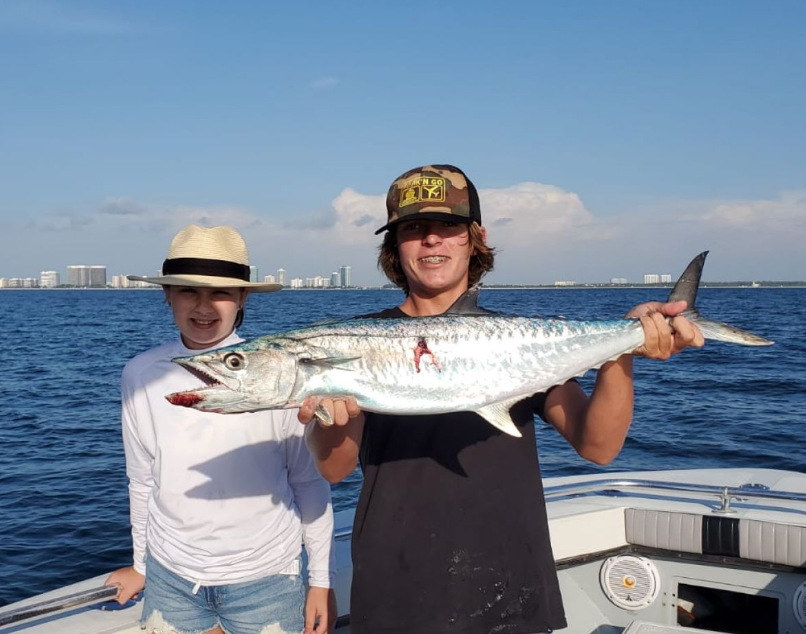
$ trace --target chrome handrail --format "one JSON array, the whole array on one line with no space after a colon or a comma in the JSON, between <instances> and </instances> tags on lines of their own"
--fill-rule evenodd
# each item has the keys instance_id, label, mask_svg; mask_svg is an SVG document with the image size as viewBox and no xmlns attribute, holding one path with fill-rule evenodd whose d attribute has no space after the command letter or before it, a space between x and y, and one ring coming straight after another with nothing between
<instances>
[{"instance_id":1,"label":"chrome handrail","mask_svg":"<svg viewBox=\"0 0 806 634\"><path fill-rule=\"evenodd\" d=\"M806 502L806 493L773 490L763 485L749 484L736 487L729 487L722 485L709 485L664 481L633 479L603 479L545 487L544 492L546 498L562 497L588 493L617 492L628 489L658 489L685 492L717 495L721 500L728 496L732 498L749 498L772 499Z\"/></svg>"},{"instance_id":2,"label":"chrome handrail","mask_svg":"<svg viewBox=\"0 0 806 634\"><path fill-rule=\"evenodd\" d=\"M0 628L25 620L61 611L80 606L86 606L110 600L115 598L119 589L118 585L106 585L40 602L34 603L10 610L0 610Z\"/></svg>"}]
</instances>

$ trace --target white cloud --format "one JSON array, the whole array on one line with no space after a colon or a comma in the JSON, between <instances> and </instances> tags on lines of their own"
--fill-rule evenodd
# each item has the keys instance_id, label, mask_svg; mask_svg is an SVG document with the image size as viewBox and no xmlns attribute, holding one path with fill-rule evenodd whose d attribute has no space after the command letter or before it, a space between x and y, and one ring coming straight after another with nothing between
<instances>
[{"instance_id":1,"label":"white cloud","mask_svg":"<svg viewBox=\"0 0 806 634\"><path fill-rule=\"evenodd\" d=\"M337 240L345 244L368 244L375 246L379 241L378 237L373 232L386 223L385 195L367 195L357 192L351 188L346 188L333 200L332 205L336 213L336 220L334 228L334 235Z\"/></svg>"},{"instance_id":2,"label":"white cloud","mask_svg":"<svg viewBox=\"0 0 806 634\"><path fill-rule=\"evenodd\" d=\"M500 189L482 189L479 193L482 210L482 220L496 240L515 245L534 244L534 240L549 237L554 239L564 236L584 239L591 235L591 227L595 222L595 217L585 207L577 194L565 191L558 187L534 182L526 182L508 188Z\"/></svg>"},{"instance_id":3,"label":"white cloud","mask_svg":"<svg viewBox=\"0 0 806 634\"><path fill-rule=\"evenodd\" d=\"M777 200L765 200L735 201L716 203L708 210L703 219L708 222L729 227L740 227L751 228L761 226L773 229L776 227L786 229L791 227L791 223L803 223L806 219L806 192L786 192Z\"/></svg>"},{"instance_id":4,"label":"white cloud","mask_svg":"<svg viewBox=\"0 0 806 634\"><path fill-rule=\"evenodd\" d=\"M507 188L479 190L483 216L490 244L499 250L495 271L486 279L490 283L550 283L558 279L603 283L616 276L638 281L644 272L677 273L699 251L712 250L705 279L803 279L806 266L802 245L806 239L806 192L787 192L776 199L721 201L660 201L634 206L617 215L596 214L578 195L555 186L528 181ZM284 209L283 215L231 206L203 207L157 205L123 198L108 198L92 213L69 210L17 223L7 223L0 238L0 276L29 276L41 269L59 269L80 259L109 265L111 273L147 273L157 269L176 230L189 223L235 226L246 237L252 260L264 274L283 266L292 277L324 276L342 264L351 264L355 281L360 284L379 284L385 281L376 268L377 247L381 238L373 232L386 221L385 197L344 188L326 208L305 212Z\"/></svg>"},{"instance_id":5,"label":"white cloud","mask_svg":"<svg viewBox=\"0 0 806 634\"><path fill-rule=\"evenodd\" d=\"M311 83L311 87L315 90L325 90L333 88L340 83L338 78L330 77L324 77L316 80Z\"/></svg>"}]
</instances>

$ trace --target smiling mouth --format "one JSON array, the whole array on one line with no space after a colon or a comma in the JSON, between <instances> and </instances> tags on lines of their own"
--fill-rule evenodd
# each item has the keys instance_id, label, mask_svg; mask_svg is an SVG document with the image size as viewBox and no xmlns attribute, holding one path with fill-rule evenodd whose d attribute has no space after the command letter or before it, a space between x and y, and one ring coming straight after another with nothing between
<instances>
[{"instance_id":1,"label":"smiling mouth","mask_svg":"<svg viewBox=\"0 0 806 634\"><path fill-rule=\"evenodd\" d=\"M447 261L448 258L444 256L431 256L425 257L419 259L420 262L427 263L431 263L435 264Z\"/></svg>"}]
</instances>

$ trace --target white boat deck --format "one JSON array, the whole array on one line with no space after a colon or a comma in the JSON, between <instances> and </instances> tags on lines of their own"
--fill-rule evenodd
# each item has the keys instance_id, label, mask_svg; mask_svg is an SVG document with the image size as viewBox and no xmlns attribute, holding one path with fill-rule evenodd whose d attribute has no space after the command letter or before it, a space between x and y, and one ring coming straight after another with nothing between
<instances>
[{"instance_id":1,"label":"white boat deck","mask_svg":"<svg viewBox=\"0 0 806 634\"><path fill-rule=\"evenodd\" d=\"M566 634L656 634L708 630L682 628L680 612L688 605L685 593L700 597L720 596L740 604L749 597L758 597L752 611L766 610L765 624L758 634L806 632L806 475L774 470L716 469L654 472L638 472L555 478L545 480L551 536L569 624ZM126 610L110 611L82 607L0 628L0 633L21 632L28 634L141 634L138 623L140 608L140 603ZM349 538L353 511L337 513L337 594L342 622L346 622L351 574ZM4 612L103 585L105 574L7 607ZM638 565L638 586L632 587L634 575L628 567ZM641 580L644 568L648 571L646 588ZM349 634L348 624L336 631ZM618 599L625 587L630 591Z\"/></svg>"}]
</instances>

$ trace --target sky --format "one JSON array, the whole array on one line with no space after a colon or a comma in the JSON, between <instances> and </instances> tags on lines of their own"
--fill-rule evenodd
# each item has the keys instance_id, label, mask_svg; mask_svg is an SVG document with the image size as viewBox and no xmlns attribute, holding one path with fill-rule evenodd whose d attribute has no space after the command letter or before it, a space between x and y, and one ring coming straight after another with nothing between
<instances>
[{"instance_id":1,"label":"sky","mask_svg":"<svg viewBox=\"0 0 806 634\"><path fill-rule=\"evenodd\" d=\"M0 4L0 277L37 277L45 269L64 273L70 264L107 265L108 274L153 275L160 268L172 236L185 224L231 225L243 234L262 277L284 267L290 277L328 276L341 265L351 265L354 285L378 285L386 281L376 268L378 228L385 223L385 192L393 180L412 166L447 162L461 167L478 187L488 242L498 249L495 270L484 279L491 284L550 284L557 280L599 283L617 277L640 283L645 273L678 275L694 255L710 249L704 281L806 279L806 2L689 1L651 2L626 0L339 2L80 0L3 0Z\"/></svg>"}]
</instances>

